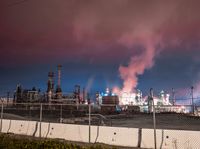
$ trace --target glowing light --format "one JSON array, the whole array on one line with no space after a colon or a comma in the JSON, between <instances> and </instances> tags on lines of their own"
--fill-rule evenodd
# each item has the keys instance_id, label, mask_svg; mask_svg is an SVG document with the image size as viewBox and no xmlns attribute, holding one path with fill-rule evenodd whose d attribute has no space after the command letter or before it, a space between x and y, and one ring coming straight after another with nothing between
<instances>
[{"instance_id":1,"label":"glowing light","mask_svg":"<svg viewBox=\"0 0 200 149\"><path fill-rule=\"evenodd\" d=\"M136 93L132 92L130 92L119 90L119 88L118 87L114 87L113 92L114 94L119 96L119 104L122 105L147 105L148 103L148 97L144 97L143 99L142 95L142 92L140 90L136 90ZM170 94L165 94L163 90L162 90L160 94L160 97L158 97L154 96L154 101L155 105L172 105L169 101Z\"/></svg>"},{"instance_id":2,"label":"glowing light","mask_svg":"<svg viewBox=\"0 0 200 149\"><path fill-rule=\"evenodd\" d=\"M110 95L115 96L115 94L113 93Z\"/></svg>"},{"instance_id":3,"label":"glowing light","mask_svg":"<svg viewBox=\"0 0 200 149\"><path fill-rule=\"evenodd\" d=\"M106 93L109 94L110 93L109 88L106 88Z\"/></svg>"}]
</instances>

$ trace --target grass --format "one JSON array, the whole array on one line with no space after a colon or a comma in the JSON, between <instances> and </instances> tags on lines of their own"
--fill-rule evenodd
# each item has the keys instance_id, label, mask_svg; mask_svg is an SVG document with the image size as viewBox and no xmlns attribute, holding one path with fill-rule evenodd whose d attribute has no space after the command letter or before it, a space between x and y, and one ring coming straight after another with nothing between
<instances>
[{"instance_id":1,"label":"grass","mask_svg":"<svg viewBox=\"0 0 200 149\"><path fill-rule=\"evenodd\" d=\"M0 134L0 149L117 149L116 147L108 146L109 145L96 144L90 145L82 143L77 143L65 141L63 141L55 139L41 139L30 137L16 135L8 134Z\"/></svg>"}]
</instances>

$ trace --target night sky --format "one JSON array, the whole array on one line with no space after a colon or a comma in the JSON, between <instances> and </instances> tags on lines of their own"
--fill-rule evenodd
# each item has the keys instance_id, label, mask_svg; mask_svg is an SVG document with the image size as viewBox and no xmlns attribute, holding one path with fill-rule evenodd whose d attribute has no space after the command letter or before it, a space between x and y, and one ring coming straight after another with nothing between
<instances>
[{"instance_id":1,"label":"night sky","mask_svg":"<svg viewBox=\"0 0 200 149\"><path fill-rule=\"evenodd\" d=\"M184 95L188 94L191 86L195 86L195 95L200 91L200 0L168 0L166 1L154 0L62 0L0 0L0 94L2 95L9 91L13 91L18 83L21 83L24 88L31 88L35 86L45 92L46 88L48 70L56 71L57 64L62 64L62 80L61 85L64 92L68 92L72 91L75 84L79 84L92 92L98 91L104 91L107 86L116 90L132 91L137 88L141 89L145 93L149 93L149 88L153 87L156 92L163 90L170 92L171 88L175 88L177 94Z\"/></svg>"}]
</instances>

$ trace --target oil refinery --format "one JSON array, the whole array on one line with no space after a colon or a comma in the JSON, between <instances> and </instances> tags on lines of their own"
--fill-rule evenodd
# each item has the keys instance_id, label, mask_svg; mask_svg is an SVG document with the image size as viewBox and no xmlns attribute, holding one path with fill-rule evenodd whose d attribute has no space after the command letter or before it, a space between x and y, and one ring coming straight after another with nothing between
<instances>
[{"instance_id":1,"label":"oil refinery","mask_svg":"<svg viewBox=\"0 0 200 149\"><path fill-rule=\"evenodd\" d=\"M101 92L97 91L95 95L92 95L79 85L74 85L74 91L70 93L65 94L62 89L61 85L62 67L61 65L57 65L57 72L50 71L48 74L47 85L45 93L42 93L41 90L34 87L31 89L23 89L22 85L18 84L15 91L14 90L14 95L13 99L9 97L0 98L6 102L19 103L38 103L61 104L65 104L84 105L91 104L95 105L96 108L102 112L107 113L120 113L125 111L140 112L151 113L153 108L152 107L153 105L152 100L156 108L156 112L160 113L163 112L190 113L195 113L195 111L198 116L198 108L194 104L184 105L180 105L176 104L176 100L174 94L174 89L172 89L171 97L169 93L165 93L162 89L158 95L152 97L147 95L144 96L141 90L137 89L135 92L126 92L122 91L115 94L110 88L105 88L105 92ZM57 77L57 82L55 79L55 74ZM56 86L55 84L56 81Z\"/></svg>"}]
</instances>

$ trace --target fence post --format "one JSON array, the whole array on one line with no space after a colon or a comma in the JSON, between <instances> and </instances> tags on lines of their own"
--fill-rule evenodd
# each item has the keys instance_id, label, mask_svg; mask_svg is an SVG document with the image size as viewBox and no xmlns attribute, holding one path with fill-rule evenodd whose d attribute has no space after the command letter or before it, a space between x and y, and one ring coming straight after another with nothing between
<instances>
[{"instance_id":1,"label":"fence post","mask_svg":"<svg viewBox=\"0 0 200 149\"><path fill-rule=\"evenodd\" d=\"M1 104L1 120L0 124L1 124L0 128L0 132L2 132L2 127L3 115L3 101Z\"/></svg>"},{"instance_id":2,"label":"fence post","mask_svg":"<svg viewBox=\"0 0 200 149\"><path fill-rule=\"evenodd\" d=\"M91 104L89 103L88 107L89 105L89 145L91 142Z\"/></svg>"},{"instance_id":3,"label":"fence post","mask_svg":"<svg viewBox=\"0 0 200 149\"><path fill-rule=\"evenodd\" d=\"M151 87L150 91L150 95L152 99L153 107L153 119L154 133L154 143L155 149L157 149L157 145L156 134L156 123L155 110L155 105L153 97L153 90Z\"/></svg>"},{"instance_id":4,"label":"fence post","mask_svg":"<svg viewBox=\"0 0 200 149\"><path fill-rule=\"evenodd\" d=\"M40 139L41 137L41 131L42 127L41 129L42 121L42 102L40 105L40 122L39 135Z\"/></svg>"},{"instance_id":5,"label":"fence post","mask_svg":"<svg viewBox=\"0 0 200 149\"><path fill-rule=\"evenodd\" d=\"M62 110L62 103L61 105L60 109L61 107L60 112L60 123L64 122L63 121L62 114L63 113Z\"/></svg>"},{"instance_id":6,"label":"fence post","mask_svg":"<svg viewBox=\"0 0 200 149\"><path fill-rule=\"evenodd\" d=\"M191 100L192 108L192 113L194 116L195 112L194 103L194 99L193 95L194 87L192 85L191 89L192 101Z\"/></svg>"}]
</instances>

